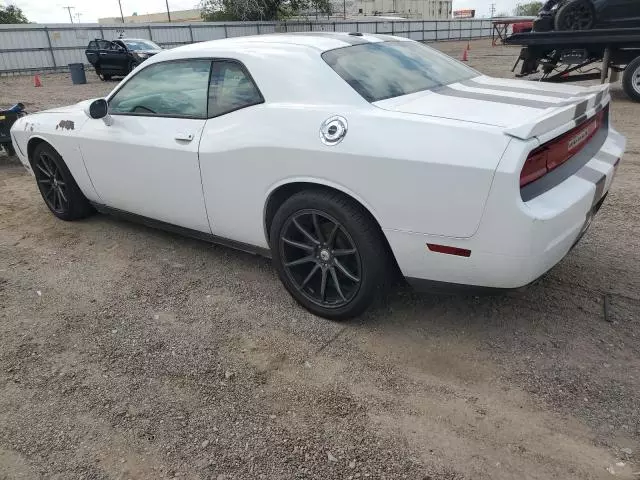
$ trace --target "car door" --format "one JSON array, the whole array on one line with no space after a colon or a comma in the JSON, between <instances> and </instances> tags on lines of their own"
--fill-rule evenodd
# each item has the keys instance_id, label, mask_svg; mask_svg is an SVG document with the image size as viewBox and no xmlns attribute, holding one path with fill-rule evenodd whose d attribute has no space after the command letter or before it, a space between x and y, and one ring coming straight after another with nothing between
<instances>
[{"instance_id":1,"label":"car door","mask_svg":"<svg viewBox=\"0 0 640 480\"><path fill-rule=\"evenodd\" d=\"M261 208L254 209L256 196L262 201L264 192L243 181L245 162L240 168L233 160L237 155L256 160L265 159L263 151L252 142L259 142L251 132L255 121L267 121L268 115L255 117L256 110L261 108L264 99L258 87L247 68L238 61L226 59L214 60L211 73L208 107L208 117L200 146L200 164L206 205L212 232L217 236L259 246L264 240L262 225ZM266 163L258 161L253 165L257 169L265 168ZM234 202L230 205L228 199L244 198L242 202ZM257 217L251 216L257 213Z\"/></svg>"},{"instance_id":2,"label":"car door","mask_svg":"<svg viewBox=\"0 0 640 480\"><path fill-rule=\"evenodd\" d=\"M599 23L613 28L617 27L622 28L627 27L640 26L640 1L636 0L597 0L596 7L599 11L598 16L600 20Z\"/></svg>"},{"instance_id":3,"label":"car door","mask_svg":"<svg viewBox=\"0 0 640 480\"><path fill-rule=\"evenodd\" d=\"M104 40L99 40L98 43L99 48L98 55L98 60L101 71L110 74L112 74L118 70L117 61L113 47L112 42Z\"/></svg>"},{"instance_id":4,"label":"car door","mask_svg":"<svg viewBox=\"0 0 640 480\"><path fill-rule=\"evenodd\" d=\"M92 40L94 41L90 41L85 52L86 54L87 59L89 63L95 66L99 56L99 51L98 44L96 40Z\"/></svg>"},{"instance_id":5,"label":"car door","mask_svg":"<svg viewBox=\"0 0 640 480\"><path fill-rule=\"evenodd\" d=\"M80 147L91 181L106 206L200 232L211 233L205 209L199 168L198 147L207 115L207 98L211 61L206 59L191 59L151 64L138 72L108 98L111 122L91 119L82 126Z\"/></svg>"},{"instance_id":6,"label":"car door","mask_svg":"<svg viewBox=\"0 0 640 480\"><path fill-rule=\"evenodd\" d=\"M126 46L121 40L115 40L113 43L113 47L116 51L115 56L115 60L119 70L124 74L128 74L131 70L130 66L132 59L131 55Z\"/></svg>"}]
</instances>

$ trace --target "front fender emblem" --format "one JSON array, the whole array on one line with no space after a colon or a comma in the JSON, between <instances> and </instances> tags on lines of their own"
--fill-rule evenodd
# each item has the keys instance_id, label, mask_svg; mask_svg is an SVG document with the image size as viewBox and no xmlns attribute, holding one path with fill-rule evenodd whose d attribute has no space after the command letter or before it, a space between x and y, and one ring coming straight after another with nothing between
<instances>
[{"instance_id":1,"label":"front fender emblem","mask_svg":"<svg viewBox=\"0 0 640 480\"><path fill-rule=\"evenodd\" d=\"M348 127L347 120L341 116L332 116L323 122L320 128L320 139L325 145L332 146L336 145L341 142L347 133Z\"/></svg>"}]
</instances>

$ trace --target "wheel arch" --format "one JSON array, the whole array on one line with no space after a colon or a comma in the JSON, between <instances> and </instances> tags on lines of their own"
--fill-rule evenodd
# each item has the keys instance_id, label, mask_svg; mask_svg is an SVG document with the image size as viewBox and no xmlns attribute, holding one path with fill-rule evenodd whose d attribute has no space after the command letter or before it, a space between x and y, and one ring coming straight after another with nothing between
<instances>
[{"instance_id":1,"label":"wheel arch","mask_svg":"<svg viewBox=\"0 0 640 480\"><path fill-rule=\"evenodd\" d=\"M27 158L33 168L33 154L38 145L45 143L49 145L57 151L59 150L55 146L51 144L51 142L42 137L38 135L34 135L28 140L27 145Z\"/></svg>"},{"instance_id":2,"label":"wheel arch","mask_svg":"<svg viewBox=\"0 0 640 480\"><path fill-rule=\"evenodd\" d=\"M379 230L392 263L398 275L400 270L394 254L383 230L382 225L372 206L358 195L341 185L330 182L324 180L320 181L310 178L302 178L300 179L291 179L280 182L272 186L268 194L264 205L263 218L263 225L265 237L269 245L270 243L270 230L273 219L277 211L284 202L293 195L302 191L311 190L317 190L338 193L345 196L354 202L368 214L377 226Z\"/></svg>"}]
</instances>

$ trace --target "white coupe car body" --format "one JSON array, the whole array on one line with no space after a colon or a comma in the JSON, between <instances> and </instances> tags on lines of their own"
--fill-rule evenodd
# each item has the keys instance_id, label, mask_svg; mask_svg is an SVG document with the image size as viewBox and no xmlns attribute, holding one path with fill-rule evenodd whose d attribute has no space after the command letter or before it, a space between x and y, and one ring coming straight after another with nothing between
<instances>
[{"instance_id":1,"label":"white coupe car body","mask_svg":"<svg viewBox=\"0 0 640 480\"><path fill-rule=\"evenodd\" d=\"M386 99L367 98L357 81L340 71L340 54L363 45L419 45L408 39L377 35L313 33L244 37L193 44L159 53L134 70L107 98L111 115L97 120L87 116L91 101L30 115L15 123L12 132L22 164L32 171L30 156L38 142L47 142L61 155L85 197L100 209L124 212L244 249L269 253L269 225L277 207L287 195L316 185L339 192L363 207L375 219L402 274L410 280L513 289L528 284L559 262L580 238L610 187L626 140L609 125L609 86L587 88L499 79L484 76L425 46L438 64L449 64L463 75L428 89L397 95L392 85ZM189 60L237 62L260 92L247 106L204 118L152 114L143 109L125 115L114 110L114 96L147 69L161 63Z\"/></svg>"}]
</instances>

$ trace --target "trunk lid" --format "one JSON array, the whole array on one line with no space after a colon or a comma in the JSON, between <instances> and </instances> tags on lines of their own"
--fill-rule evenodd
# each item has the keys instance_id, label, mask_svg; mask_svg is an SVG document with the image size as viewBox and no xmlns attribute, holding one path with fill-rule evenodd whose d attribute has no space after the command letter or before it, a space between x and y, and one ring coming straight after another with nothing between
<instances>
[{"instance_id":1,"label":"trunk lid","mask_svg":"<svg viewBox=\"0 0 640 480\"><path fill-rule=\"evenodd\" d=\"M566 85L539 83L479 76L465 81L430 90L379 101L373 104L387 110L463 121L493 126L504 130L505 134L525 140L565 126L569 130L592 116L609 102L608 85L586 88Z\"/></svg>"}]
</instances>

